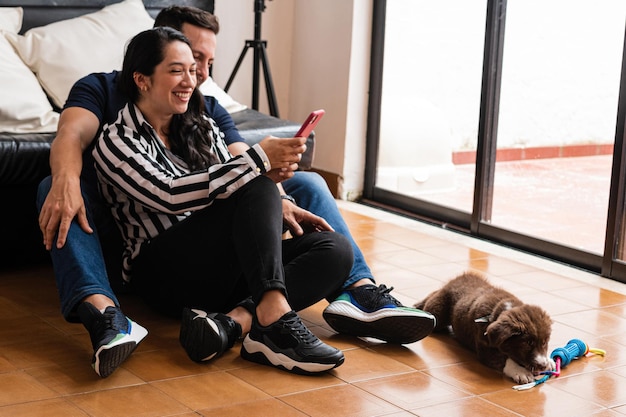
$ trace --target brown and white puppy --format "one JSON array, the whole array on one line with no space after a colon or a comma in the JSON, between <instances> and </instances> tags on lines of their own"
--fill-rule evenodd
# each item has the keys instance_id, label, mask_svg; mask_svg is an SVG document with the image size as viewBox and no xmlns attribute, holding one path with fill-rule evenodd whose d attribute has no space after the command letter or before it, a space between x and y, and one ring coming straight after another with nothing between
<instances>
[{"instance_id":1,"label":"brown and white puppy","mask_svg":"<svg viewBox=\"0 0 626 417\"><path fill-rule=\"evenodd\" d=\"M429 312L436 317L436 332L449 331L450 326L456 339L465 347L477 353L479 361L485 365L502 372L517 383L524 384L533 381L540 371L556 369L554 362L548 355L547 350L551 332L552 320L544 310L537 306L526 304L512 294L489 283L482 275L466 272L450 281L441 288L427 296L424 300L416 304L416 308Z\"/></svg>"}]
</instances>

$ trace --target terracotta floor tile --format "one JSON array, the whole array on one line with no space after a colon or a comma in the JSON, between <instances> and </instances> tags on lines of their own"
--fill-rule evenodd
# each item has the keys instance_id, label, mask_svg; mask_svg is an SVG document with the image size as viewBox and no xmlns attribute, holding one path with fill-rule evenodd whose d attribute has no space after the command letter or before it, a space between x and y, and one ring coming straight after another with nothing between
<instances>
[{"instance_id":1,"label":"terracotta floor tile","mask_svg":"<svg viewBox=\"0 0 626 417\"><path fill-rule=\"evenodd\" d=\"M480 364L473 353L459 346L453 338L438 333L410 345L391 345L378 340L336 334L321 316L328 302L324 300L300 312L304 322L320 339L344 351L346 362L337 369L316 377L299 376L243 360L240 356L241 341L210 364L196 364L187 357L178 340L180 322L154 313L134 294L119 294L124 312L149 330L149 334L132 356L107 378L99 378L90 366L92 347L83 325L67 323L60 315L58 298L50 265L0 272L0 412L2 416L189 416L225 417L376 416L394 417L423 416L468 417L481 416L592 416L607 417L626 416L626 285L469 237L351 203L338 202L378 282L394 288L391 294L408 306L468 269L484 273L492 283L509 290L526 302L543 306L555 320L549 350L564 346L570 339L579 338L593 348L606 349L606 356L590 355L574 360L562 369L561 376L523 393L512 389L515 382Z\"/></svg>"},{"instance_id":2,"label":"terracotta floor tile","mask_svg":"<svg viewBox=\"0 0 626 417\"><path fill-rule=\"evenodd\" d=\"M336 376L342 380L350 383L393 375L411 372L412 368L394 359L368 349L357 349L344 352L345 358L344 364L333 370Z\"/></svg>"},{"instance_id":3,"label":"terracotta floor tile","mask_svg":"<svg viewBox=\"0 0 626 417\"><path fill-rule=\"evenodd\" d=\"M622 335L626 334L626 319L606 312L601 310L584 310L586 311L556 315L553 319L558 322L574 327L578 328L591 334L604 337L614 335Z\"/></svg>"},{"instance_id":4,"label":"terracotta floor tile","mask_svg":"<svg viewBox=\"0 0 626 417\"><path fill-rule=\"evenodd\" d=\"M626 307L626 296L609 290L595 287L591 285L586 285L573 288L557 290L557 294L561 297L595 308L609 307L613 306L622 308Z\"/></svg>"},{"instance_id":5,"label":"terracotta floor tile","mask_svg":"<svg viewBox=\"0 0 626 417\"><path fill-rule=\"evenodd\" d=\"M399 345L383 344L371 347L372 350L382 355L392 357L396 360L405 364L416 370L422 371L428 369L441 367L475 360L474 354L461 346L453 339L447 336L439 335L432 335L417 342L407 345L397 346Z\"/></svg>"},{"instance_id":6,"label":"terracotta floor tile","mask_svg":"<svg viewBox=\"0 0 626 417\"><path fill-rule=\"evenodd\" d=\"M494 417L519 417L520 415L512 412L476 397L472 397L450 402L444 402L439 404L413 409L412 412L421 417L467 417L472 416L481 417L485 416Z\"/></svg>"},{"instance_id":7,"label":"terracotta floor tile","mask_svg":"<svg viewBox=\"0 0 626 417\"><path fill-rule=\"evenodd\" d=\"M15 366L10 363L10 361L5 358L1 356L0 357L0 373L3 373L17 370Z\"/></svg>"},{"instance_id":8,"label":"terracotta floor tile","mask_svg":"<svg viewBox=\"0 0 626 417\"><path fill-rule=\"evenodd\" d=\"M166 415L171 415L182 414L191 411L191 410L178 401L173 398L163 394L160 390L148 385L135 386L101 391L68 397L68 400L87 412L90 416L97 417L127 417L140 415L147 417L158 417Z\"/></svg>"},{"instance_id":9,"label":"terracotta floor tile","mask_svg":"<svg viewBox=\"0 0 626 417\"><path fill-rule=\"evenodd\" d=\"M35 416L42 417L51 417L55 416L72 417L85 417L89 415L70 402L62 399L54 399L50 400L45 400L7 406L5 407L0 407L0 417L31 417Z\"/></svg>"},{"instance_id":10,"label":"terracotta floor tile","mask_svg":"<svg viewBox=\"0 0 626 417\"><path fill-rule=\"evenodd\" d=\"M283 396L279 397L281 400L311 417L354 417L381 416L401 411L401 409L375 396L365 392L351 385L343 385L343 386L328 388Z\"/></svg>"},{"instance_id":11,"label":"terracotta floor tile","mask_svg":"<svg viewBox=\"0 0 626 417\"><path fill-rule=\"evenodd\" d=\"M626 404L626 377L610 372L597 371L587 373L573 377L561 377L547 381L553 387L588 401L593 402L607 408L617 407Z\"/></svg>"},{"instance_id":12,"label":"terracotta floor tile","mask_svg":"<svg viewBox=\"0 0 626 417\"><path fill-rule=\"evenodd\" d=\"M267 399L269 395L240 379L226 372L216 372L188 377L171 379L153 382L151 385L193 410L218 408L227 405ZM282 372L277 369L273 372Z\"/></svg>"},{"instance_id":13,"label":"terracotta floor tile","mask_svg":"<svg viewBox=\"0 0 626 417\"><path fill-rule=\"evenodd\" d=\"M413 372L413 373L396 376L382 378L356 383L354 385L380 398L405 409L412 409L457 400L471 396L471 394L460 390L440 381L435 380L427 375L420 372Z\"/></svg>"},{"instance_id":14,"label":"terracotta floor tile","mask_svg":"<svg viewBox=\"0 0 626 417\"><path fill-rule=\"evenodd\" d=\"M485 273L497 276L507 276L517 274L527 273L535 270L532 266L521 263L515 260L502 258L497 256L490 256L474 259L470 259L467 263L467 267Z\"/></svg>"},{"instance_id":15,"label":"terracotta floor tile","mask_svg":"<svg viewBox=\"0 0 626 417\"><path fill-rule=\"evenodd\" d=\"M124 363L115 373L104 379L99 377L93 370L90 365L90 359L85 358L71 363L65 363L61 365L56 365L31 368L25 371L42 384L50 388L61 395L67 395L80 394L129 386L145 384L145 382L137 376L126 370ZM132 356L129 361L133 360Z\"/></svg>"},{"instance_id":16,"label":"terracotta floor tile","mask_svg":"<svg viewBox=\"0 0 626 417\"><path fill-rule=\"evenodd\" d=\"M420 249L420 251L446 261L459 262L465 261L470 263L488 258L490 256L485 253L473 250L463 245L457 244L451 244L445 244L434 246L424 247Z\"/></svg>"},{"instance_id":17,"label":"terracotta floor tile","mask_svg":"<svg viewBox=\"0 0 626 417\"><path fill-rule=\"evenodd\" d=\"M283 395L341 385L345 385L345 382L335 376L334 373L327 373L317 376L309 376L297 375L286 372L280 372L275 369L265 366L252 366L254 367L231 370L229 373L270 395L275 397Z\"/></svg>"},{"instance_id":18,"label":"terracotta floor tile","mask_svg":"<svg viewBox=\"0 0 626 417\"><path fill-rule=\"evenodd\" d=\"M19 371L0 374L0 388L0 406L23 403L27 402L55 398L55 392L25 372Z\"/></svg>"},{"instance_id":19,"label":"terracotta floor tile","mask_svg":"<svg viewBox=\"0 0 626 417\"><path fill-rule=\"evenodd\" d=\"M87 349L79 343L59 333L55 334L44 333L37 335L37 339L36 343L16 343L2 347L2 353L12 364L21 369L25 369L34 367L75 362L78 358L82 358L86 362L90 361L93 352Z\"/></svg>"},{"instance_id":20,"label":"terracotta floor tile","mask_svg":"<svg viewBox=\"0 0 626 417\"><path fill-rule=\"evenodd\" d=\"M415 268L425 265L436 265L441 263L444 261L437 257L420 252L417 252L412 250L404 249L393 253L385 254L376 254L371 257L375 260L379 259L384 262L401 268L413 270Z\"/></svg>"},{"instance_id":21,"label":"terracotta floor tile","mask_svg":"<svg viewBox=\"0 0 626 417\"><path fill-rule=\"evenodd\" d=\"M580 282L580 281L547 271L539 271L535 270L522 273L511 274L506 276L507 280L521 283L539 290L554 293L555 295L559 295L569 289L584 289L586 286Z\"/></svg>"},{"instance_id":22,"label":"terracotta floor tile","mask_svg":"<svg viewBox=\"0 0 626 417\"><path fill-rule=\"evenodd\" d=\"M477 360L466 362L460 364L428 369L423 372L437 379L447 383L461 390L469 392L476 395L479 395L510 388L515 384L512 380L500 373L481 364Z\"/></svg>"},{"instance_id":23,"label":"terracotta floor tile","mask_svg":"<svg viewBox=\"0 0 626 417\"><path fill-rule=\"evenodd\" d=\"M596 403L583 398L579 394L573 395L558 389L550 381L526 391L517 391L513 389L504 390L493 393L487 394L481 397L486 400L527 417L539 417L548 416L553 417L588 416L602 409L602 407Z\"/></svg>"},{"instance_id":24,"label":"terracotta floor tile","mask_svg":"<svg viewBox=\"0 0 626 417\"><path fill-rule=\"evenodd\" d=\"M306 417L307 415L300 411L286 404L280 400L272 398L243 404L239 404L207 410L200 410L201 415L205 417L239 417L243 416L250 417Z\"/></svg>"},{"instance_id":25,"label":"terracotta floor tile","mask_svg":"<svg viewBox=\"0 0 626 417\"><path fill-rule=\"evenodd\" d=\"M591 417L620 417L624 415L624 413L621 413L617 411L618 409L619 411L620 407L617 407L617 408L609 410L609 409L602 410L592 414ZM626 408L622 408L623 411L626 411Z\"/></svg>"},{"instance_id":26,"label":"terracotta floor tile","mask_svg":"<svg viewBox=\"0 0 626 417\"><path fill-rule=\"evenodd\" d=\"M173 350L155 350L144 352L135 352L130 359L124 363L123 367L144 381L153 381L200 374L219 371L220 369L217 365L218 361L201 364L191 361L182 348Z\"/></svg>"}]
</instances>

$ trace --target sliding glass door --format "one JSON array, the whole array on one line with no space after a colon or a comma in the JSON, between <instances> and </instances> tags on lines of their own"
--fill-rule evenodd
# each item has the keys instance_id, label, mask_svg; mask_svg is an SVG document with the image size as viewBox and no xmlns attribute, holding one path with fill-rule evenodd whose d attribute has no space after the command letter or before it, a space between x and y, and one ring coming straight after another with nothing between
<instances>
[{"instance_id":1,"label":"sliding glass door","mask_svg":"<svg viewBox=\"0 0 626 417\"><path fill-rule=\"evenodd\" d=\"M441 2L439 1L388 1L386 13L384 66L392 70L383 70L380 119L380 136L376 178L376 186L399 194L470 213L472 208L474 172L471 166L475 161L475 153L468 152L461 164L454 160L453 154L476 149L480 98L486 0L469 2L461 0Z\"/></svg>"},{"instance_id":2,"label":"sliding glass door","mask_svg":"<svg viewBox=\"0 0 626 417\"><path fill-rule=\"evenodd\" d=\"M477 1L375 0L369 135L364 198L370 202L392 206L435 222L448 224L471 233L620 278L621 260L626 260L625 240L623 187L617 181L623 176L622 147L624 121L618 119L623 62L626 3L620 0L607 0L599 3L591 0L493 0Z\"/></svg>"}]
</instances>

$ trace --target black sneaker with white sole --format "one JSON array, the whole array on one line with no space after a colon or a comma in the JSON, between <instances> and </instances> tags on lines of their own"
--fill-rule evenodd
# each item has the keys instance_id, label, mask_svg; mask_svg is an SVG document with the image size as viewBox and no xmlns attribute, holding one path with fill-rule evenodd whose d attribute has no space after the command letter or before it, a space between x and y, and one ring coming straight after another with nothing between
<instances>
[{"instance_id":1,"label":"black sneaker with white sole","mask_svg":"<svg viewBox=\"0 0 626 417\"><path fill-rule=\"evenodd\" d=\"M242 333L241 326L230 317L221 313L208 313L202 310L185 308L183 312L179 340L189 357L196 362L204 362L218 357L233 346Z\"/></svg>"},{"instance_id":2,"label":"black sneaker with white sole","mask_svg":"<svg viewBox=\"0 0 626 417\"><path fill-rule=\"evenodd\" d=\"M391 343L402 344L412 343L422 339L433 332L436 322L435 317L431 314L418 309L403 306L399 301L389 294L393 287L388 288L384 285L377 286L369 284L346 290L327 306L323 312L323 317L332 328L339 333L362 337L371 337Z\"/></svg>"},{"instance_id":3,"label":"black sneaker with white sole","mask_svg":"<svg viewBox=\"0 0 626 417\"><path fill-rule=\"evenodd\" d=\"M336 368L344 362L344 356L341 351L322 342L308 329L293 310L284 315L276 322L266 327L261 326L254 316L251 330L244 340L241 349L242 358L258 363L273 366L297 374L310 375Z\"/></svg>"},{"instance_id":4,"label":"black sneaker with white sole","mask_svg":"<svg viewBox=\"0 0 626 417\"><path fill-rule=\"evenodd\" d=\"M94 351L92 362L92 367L99 376L103 378L107 377L123 362L128 358L148 332L145 328L127 318L118 307L107 307L103 313L90 303L84 302L78 306L77 312L81 321L89 333Z\"/></svg>"}]
</instances>

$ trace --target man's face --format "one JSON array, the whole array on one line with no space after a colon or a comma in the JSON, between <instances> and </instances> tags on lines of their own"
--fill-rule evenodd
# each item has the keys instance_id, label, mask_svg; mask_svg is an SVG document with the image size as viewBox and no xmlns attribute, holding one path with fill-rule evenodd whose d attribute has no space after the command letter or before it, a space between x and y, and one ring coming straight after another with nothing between
<instances>
[{"instance_id":1,"label":"man's face","mask_svg":"<svg viewBox=\"0 0 626 417\"><path fill-rule=\"evenodd\" d=\"M182 27L182 33L190 40L193 54L197 67L196 67L198 82L199 87L209 76L209 67L213 64L216 47L216 36L214 32L210 30L186 23L184 23Z\"/></svg>"}]
</instances>

